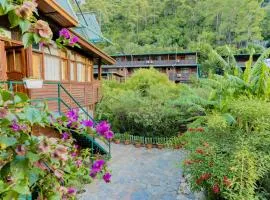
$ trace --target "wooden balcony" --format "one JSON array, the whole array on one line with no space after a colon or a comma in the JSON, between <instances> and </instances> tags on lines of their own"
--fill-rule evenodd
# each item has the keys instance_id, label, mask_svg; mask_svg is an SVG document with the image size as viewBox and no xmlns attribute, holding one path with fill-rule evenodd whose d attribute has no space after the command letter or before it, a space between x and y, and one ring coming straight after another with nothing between
<instances>
[{"instance_id":1,"label":"wooden balcony","mask_svg":"<svg viewBox=\"0 0 270 200\"><path fill-rule=\"evenodd\" d=\"M152 66L157 67L162 67L179 66L192 66L197 65L197 64L196 60L147 60L145 61L117 61L115 65L110 65L110 67L144 67L148 67ZM109 66L104 65L104 67L109 67Z\"/></svg>"}]
</instances>

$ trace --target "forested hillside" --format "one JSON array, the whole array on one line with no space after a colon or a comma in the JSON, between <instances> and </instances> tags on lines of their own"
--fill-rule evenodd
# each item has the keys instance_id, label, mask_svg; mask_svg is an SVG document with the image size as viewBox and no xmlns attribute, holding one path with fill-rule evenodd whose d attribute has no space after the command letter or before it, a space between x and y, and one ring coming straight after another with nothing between
<instances>
[{"instance_id":1,"label":"forested hillside","mask_svg":"<svg viewBox=\"0 0 270 200\"><path fill-rule=\"evenodd\" d=\"M269 0L255 0L104 0L100 1L86 0L86 4L81 7L85 11L96 12L101 24L104 35L112 41L114 45L107 45L103 48L109 53L128 53L162 51L172 51L197 48L198 44L205 43L215 46L229 45L235 48L245 48L251 45L265 45L270 38L270 17Z\"/></svg>"}]
</instances>

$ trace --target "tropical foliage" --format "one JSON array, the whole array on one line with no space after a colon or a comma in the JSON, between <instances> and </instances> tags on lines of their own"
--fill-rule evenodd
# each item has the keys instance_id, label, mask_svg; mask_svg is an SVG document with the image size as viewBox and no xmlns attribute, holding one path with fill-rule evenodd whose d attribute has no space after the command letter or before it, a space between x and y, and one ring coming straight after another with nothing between
<instances>
[{"instance_id":1,"label":"tropical foliage","mask_svg":"<svg viewBox=\"0 0 270 200\"><path fill-rule=\"evenodd\" d=\"M194 106L201 111L200 115L193 117L188 125L189 129L184 135L182 139L189 142L184 147L191 152L184 164L185 168L185 172L193 189L198 190L205 189L209 195L209 199L233 199L237 200L242 199L270 199L269 182L270 164L270 138L269 115L270 110L269 97L269 67L265 64L264 59L270 54L268 49L253 66L252 63L252 56L246 64L246 70L242 73L231 75L228 72L232 73L232 70L225 70L225 76L213 75L208 79L202 79L192 86L188 88L190 95L182 96L183 100L178 103L184 105L187 103ZM203 131L196 131L199 127L203 127Z\"/></svg>"},{"instance_id":2,"label":"tropical foliage","mask_svg":"<svg viewBox=\"0 0 270 200\"><path fill-rule=\"evenodd\" d=\"M67 199L76 199L75 195L81 188L82 184L89 183L95 178L99 177L103 178L105 182L110 182L110 174L104 160L99 160L92 155L88 149L81 149L79 145L72 138L72 133L95 136L100 138L101 140L112 139L113 134L110 130L110 125L104 122L95 125L93 121L89 120L83 120L76 109L70 110L66 116L57 116L49 111L46 104L40 103L36 105L31 105L26 95L21 93L12 93L0 88L0 198L4 200L17 199L38 199L43 200L48 199L52 200ZM58 137L53 137L39 136L35 130L39 127L51 128L51 132L57 129Z\"/></svg>"}]
</instances>

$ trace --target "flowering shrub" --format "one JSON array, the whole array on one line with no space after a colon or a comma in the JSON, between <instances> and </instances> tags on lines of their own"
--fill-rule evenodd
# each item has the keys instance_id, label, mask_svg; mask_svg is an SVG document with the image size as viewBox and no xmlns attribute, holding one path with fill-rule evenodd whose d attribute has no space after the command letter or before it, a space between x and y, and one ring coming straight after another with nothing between
<instances>
[{"instance_id":1,"label":"flowering shrub","mask_svg":"<svg viewBox=\"0 0 270 200\"><path fill-rule=\"evenodd\" d=\"M110 182L111 175L104 160L96 160L90 161L90 156L93 160L93 156L88 149L81 149L72 138L70 130L75 131L80 134L88 134L107 139L114 136L110 130L110 126L104 122L100 123L95 126L94 122L90 120L82 120L79 115L78 110L74 109L68 112L66 116L55 118L53 114L48 111L46 105L40 104L34 107L30 105L26 95L19 93L13 94L0 88L0 178L0 199L27 199L32 197L39 199L75 199L77 192L82 184L89 183L95 178L103 178L106 183ZM45 136L35 136L32 131L35 126L47 127L57 129L62 136L58 138L49 138ZM95 130L102 130L102 133Z\"/></svg>"},{"instance_id":2,"label":"flowering shrub","mask_svg":"<svg viewBox=\"0 0 270 200\"><path fill-rule=\"evenodd\" d=\"M258 94L252 94L253 90L245 87L240 87L243 82L235 78L236 82L231 78L218 76L217 79L201 80L200 89L205 90L206 98L203 100L201 96L189 98L189 104L194 104L204 112L190 121L188 130L182 137L187 143L184 147L190 152L187 158L183 163L185 173L193 190L205 190L207 193L207 199L228 199L232 200L245 199L270 199L269 183L270 161L270 110L269 97L265 97L267 101L263 100ZM184 96L182 98L186 99L188 97ZM190 91L195 93L195 90Z\"/></svg>"},{"instance_id":3,"label":"flowering shrub","mask_svg":"<svg viewBox=\"0 0 270 200\"><path fill-rule=\"evenodd\" d=\"M0 3L0 16L7 15L10 25L11 23L11 28L19 27L23 35L22 39L25 49L34 43L43 45L50 43L53 36L53 33L47 22L36 18L38 16L37 5L36 0L22 0L18 1L14 0L2 0ZM65 34L63 29L60 33L59 38L57 44L59 48L64 48L62 47L69 46L73 47L75 46L79 47L78 43L78 37L74 36L75 37L70 37L70 35L66 33Z\"/></svg>"},{"instance_id":4,"label":"flowering shrub","mask_svg":"<svg viewBox=\"0 0 270 200\"><path fill-rule=\"evenodd\" d=\"M64 28L59 31L59 38L56 40L56 44L61 47L67 46L76 47L74 46L79 47L81 47L77 44L79 40L80 39L76 36L71 36L71 35L68 29Z\"/></svg>"}]
</instances>

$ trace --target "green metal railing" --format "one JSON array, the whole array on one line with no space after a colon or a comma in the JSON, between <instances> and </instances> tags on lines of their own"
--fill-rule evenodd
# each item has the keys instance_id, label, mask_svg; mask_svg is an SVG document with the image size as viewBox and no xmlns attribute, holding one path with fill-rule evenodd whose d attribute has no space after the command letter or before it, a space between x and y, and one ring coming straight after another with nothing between
<instances>
[{"instance_id":1,"label":"green metal railing","mask_svg":"<svg viewBox=\"0 0 270 200\"><path fill-rule=\"evenodd\" d=\"M63 114L62 111L62 105L64 105L69 111L72 107L65 102L61 97L62 93L62 92L69 97L72 101L80 110L84 115L85 113L86 118L90 119L94 122L95 126L97 124L95 120L93 118L80 104L68 91L60 82L52 82L44 81L43 84L46 85L56 85L57 87L57 97L44 98L40 99L31 99L31 102L38 102L43 101L41 102L48 101L56 101L57 103L57 110L60 115ZM94 146L96 146L101 149L108 154L109 158L111 155L111 142L109 141L103 143L108 147L108 151L103 148L96 140L95 137L92 137L88 136L87 139L89 144L91 141L91 148L92 154L94 150ZM14 92L14 85L24 85L24 81L0 81L0 84L7 84L8 88L9 91Z\"/></svg>"}]
</instances>

